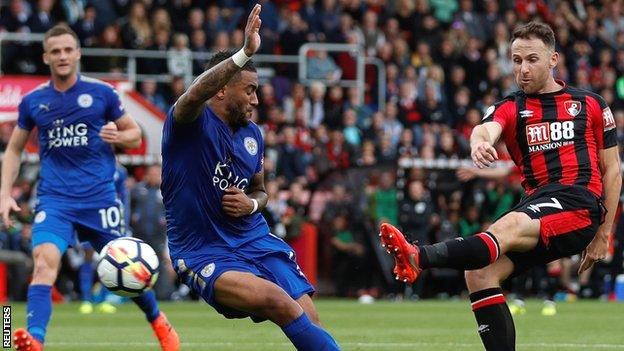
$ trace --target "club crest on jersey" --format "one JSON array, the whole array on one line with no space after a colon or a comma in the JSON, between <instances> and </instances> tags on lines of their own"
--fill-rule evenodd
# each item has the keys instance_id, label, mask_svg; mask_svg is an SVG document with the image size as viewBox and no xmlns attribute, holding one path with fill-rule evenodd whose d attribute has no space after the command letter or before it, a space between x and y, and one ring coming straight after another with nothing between
<instances>
[{"instance_id":1,"label":"club crest on jersey","mask_svg":"<svg viewBox=\"0 0 624 351\"><path fill-rule=\"evenodd\" d=\"M214 272L215 268L215 264L214 263L210 263L204 267L200 273L202 276L207 278L211 276Z\"/></svg>"},{"instance_id":2,"label":"club crest on jersey","mask_svg":"<svg viewBox=\"0 0 624 351\"><path fill-rule=\"evenodd\" d=\"M46 218L46 213L45 211L41 211L37 213L34 219L34 223L39 223L43 222Z\"/></svg>"},{"instance_id":3,"label":"club crest on jersey","mask_svg":"<svg viewBox=\"0 0 624 351\"><path fill-rule=\"evenodd\" d=\"M91 106L93 102L93 99L91 95L89 94L80 94L77 100L79 106L83 108L87 108Z\"/></svg>"},{"instance_id":4,"label":"club crest on jersey","mask_svg":"<svg viewBox=\"0 0 624 351\"><path fill-rule=\"evenodd\" d=\"M244 137L244 145L249 154L253 156L257 154L258 150L258 146L257 142L254 138L250 137L246 137L245 139Z\"/></svg>"},{"instance_id":5,"label":"club crest on jersey","mask_svg":"<svg viewBox=\"0 0 624 351\"><path fill-rule=\"evenodd\" d=\"M572 116L575 117L580 113L581 109L581 103L580 101L572 100L568 100L564 102L564 107L567 112Z\"/></svg>"}]
</instances>

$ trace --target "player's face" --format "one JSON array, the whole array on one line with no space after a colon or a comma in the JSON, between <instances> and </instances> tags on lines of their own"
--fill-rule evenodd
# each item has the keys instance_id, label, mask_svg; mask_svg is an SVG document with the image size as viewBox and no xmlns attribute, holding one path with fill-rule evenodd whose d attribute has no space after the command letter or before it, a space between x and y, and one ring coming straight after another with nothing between
<instances>
[{"instance_id":1,"label":"player's face","mask_svg":"<svg viewBox=\"0 0 624 351\"><path fill-rule=\"evenodd\" d=\"M235 128L246 126L249 122L251 120L254 108L258 105L258 99L256 94L256 90L258 86L258 80L257 73L248 71L240 71L240 78L234 82L228 83L228 89L225 89L225 94L226 108L228 115L229 124Z\"/></svg>"},{"instance_id":2,"label":"player's face","mask_svg":"<svg viewBox=\"0 0 624 351\"><path fill-rule=\"evenodd\" d=\"M45 51L43 55L44 62L49 66L52 75L61 78L68 78L77 72L77 65L80 59L81 55L77 42L73 36L69 34L62 34L64 35L55 36L48 38L44 47Z\"/></svg>"},{"instance_id":3,"label":"player's face","mask_svg":"<svg viewBox=\"0 0 624 351\"><path fill-rule=\"evenodd\" d=\"M552 76L552 69L557 65L558 55L554 50L548 48L541 39L532 38L530 39L518 39L514 40L511 46L511 55L513 63L513 70L515 79L518 86L521 90L528 94L540 93L545 87L548 81Z\"/></svg>"}]
</instances>

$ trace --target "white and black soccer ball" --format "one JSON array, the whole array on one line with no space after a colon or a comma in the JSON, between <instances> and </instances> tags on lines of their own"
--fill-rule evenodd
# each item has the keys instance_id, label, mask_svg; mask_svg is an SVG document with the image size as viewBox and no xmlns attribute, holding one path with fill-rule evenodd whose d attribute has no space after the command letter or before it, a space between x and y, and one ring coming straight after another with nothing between
<instances>
[{"instance_id":1,"label":"white and black soccer ball","mask_svg":"<svg viewBox=\"0 0 624 351\"><path fill-rule=\"evenodd\" d=\"M140 239L129 237L123 237L110 242L101 250L96 269L100 282L112 292L118 295L128 297L135 297L140 295L153 287L158 277L159 267L159 261L155 252L152 247Z\"/></svg>"}]
</instances>

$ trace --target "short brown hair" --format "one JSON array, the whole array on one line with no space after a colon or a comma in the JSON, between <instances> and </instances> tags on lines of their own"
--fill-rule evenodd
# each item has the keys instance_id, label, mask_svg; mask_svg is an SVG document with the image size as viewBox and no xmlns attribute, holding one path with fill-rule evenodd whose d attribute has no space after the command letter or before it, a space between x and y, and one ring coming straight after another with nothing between
<instances>
[{"instance_id":1,"label":"short brown hair","mask_svg":"<svg viewBox=\"0 0 624 351\"><path fill-rule=\"evenodd\" d=\"M512 34L511 43L517 39L532 39L536 38L541 40L547 47L554 50L555 48L555 36L553 31L550 26L544 23L540 22L533 21L529 23L519 26L515 28Z\"/></svg>"},{"instance_id":2,"label":"short brown hair","mask_svg":"<svg viewBox=\"0 0 624 351\"><path fill-rule=\"evenodd\" d=\"M77 35L68 25L64 24L58 24L49 29L45 34L43 44L45 50L45 45L48 39L52 37L60 36L66 34L68 34L72 36L76 41L79 46L79 40Z\"/></svg>"}]
</instances>

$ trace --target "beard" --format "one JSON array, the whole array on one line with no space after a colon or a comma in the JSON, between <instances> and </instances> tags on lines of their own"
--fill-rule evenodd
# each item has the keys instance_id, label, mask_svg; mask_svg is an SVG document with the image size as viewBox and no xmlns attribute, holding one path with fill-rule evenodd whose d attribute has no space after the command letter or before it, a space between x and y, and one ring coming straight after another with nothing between
<instances>
[{"instance_id":1,"label":"beard","mask_svg":"<svg viewBox=\"0 0 624 351\"><path fill-rule=\"evenodd\" d=\"M227 104L226 110L228 114L228 122L232 128L237 129L242 127L246 127L249 123L246 116L246 112L242 106L238 104L234 103Z\"/></svg>"}]
</instances>

